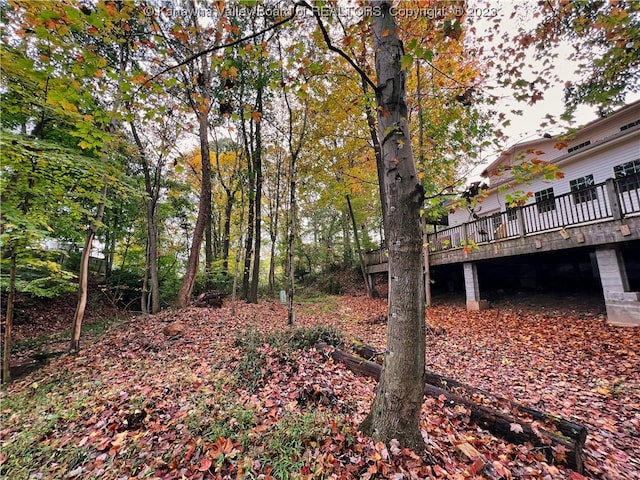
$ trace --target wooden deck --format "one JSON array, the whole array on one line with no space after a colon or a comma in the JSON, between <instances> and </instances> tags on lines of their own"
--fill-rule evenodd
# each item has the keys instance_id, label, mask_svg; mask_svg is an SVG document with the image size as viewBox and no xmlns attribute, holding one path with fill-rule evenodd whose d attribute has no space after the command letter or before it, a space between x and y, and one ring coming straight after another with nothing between
<instances>
[{"instance_id":1,"label":"wooden deck","mask_svg":"<svg viewBox=\"0 0 640 480\"><path fill-rule=\"evenodd\" d=\"M527 205L470 222L439 230L427 236L429 265L439 265L542 252L631 241L640 239L640 174L620 179L612 179L579 191L556 196L552 201ZM365 253L366 269L369 274L387 272L387 250L380 249Z\"/></svg>"}]
</instances>

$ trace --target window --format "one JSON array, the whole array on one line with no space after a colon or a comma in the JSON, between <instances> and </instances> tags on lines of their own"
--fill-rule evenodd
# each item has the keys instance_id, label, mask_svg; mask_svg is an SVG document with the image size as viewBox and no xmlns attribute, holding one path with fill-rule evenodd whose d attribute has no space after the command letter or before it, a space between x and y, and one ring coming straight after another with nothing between
<instances>
[{"instance_id":1,"label":"window","mask_svg":"<svg viewBox=\"0 0 640 480\"><path fill-rule=\"evenodd\" d=\"M587 141L569 148L568 149L568 153L570 153L577 150L585 147L591 144L590 140L587 140Z\"/></svg>"},{"instance_id":2,"label":"window","mask_svg":"<svg viewBox=\"0 0 640 480\"><path fill-rule=\"evenodd\" d=\"M640 119L620 127L620 131L624 131L637 125L640 125Z\"/></svg>"},{"instance_id":3,"label":"window","mask_svg":"<svg viewBox=\"0 0 640 480\"><path fill-rule=\"evenodd\" d=\"M552 211L556 209L555 203L555 199L554 195L553 188L550 188L536 192L535 193L535 199L537 207L538 213L542 213Z\"/></svg>"},{"instance_id":4,"label":"window","mask_svg":"<svg viewBox=\"0 0 640 480\"><path fill-rule=\"evenodd\" d=\"M619 192L625 192L640 189L640 160L635 160L614 167L614 172Z\"/></svg>"},{"instance_id":5,"label":"window","mask_svg":"<svg viewBox=\"0 0 640 480\"><path fill-rule=\"evenodd\" d=\"M597 198L597 193L593 186L595 185L593 176L592 174L569 181L571 192L574 192L573 197L576 204L598 199Z\"/></svg>"},{"instance_id":6,"label":"window","mask_svg":"<svg viewBox=\"0 0 640 480\"><path fill-rule=\"evenodd\" d=\"M507 207L506 212L508 221L513 221L517 220L517 208Z\"/></svg>"}]
</instances>

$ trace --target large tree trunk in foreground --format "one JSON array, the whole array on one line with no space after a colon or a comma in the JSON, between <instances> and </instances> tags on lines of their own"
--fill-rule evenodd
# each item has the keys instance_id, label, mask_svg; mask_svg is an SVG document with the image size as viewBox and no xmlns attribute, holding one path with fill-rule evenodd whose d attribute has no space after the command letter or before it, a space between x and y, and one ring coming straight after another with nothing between
<instances>
[{"instance_id":1,"label":"large tree trunk in foreground","mask_svg":"<svg viewBox=\"0 0 640 480\"><path fill-rule=\"evenodd\" d=\"M397 438L401 445L420 451L425 447L419 426L424 393L425 341L424 290L421 229L419 223L419 212L425 194L417 178L407 121L405 73L401 69L400 60L404 54L403 47L398 35L394 17L390 13L390 2L381 2L381 14L373 17L374 47L376 54L378 125L384 168L383 177L378 180L384 183L384 201L386 206L385 230L388 234L389 262L389 301L387 339L388 354L385 359L371 411L361 426L364 432L385 443Z\"/></svg>"},{"instance_id":2,"label":"large tree trunk in foreground","mask_svg":"<svg viewBox=\"0 0 640 480\"><path fill-rule=\"evenodd\" d=\"M503 399L497 399L513 412L520 411L537 421L546 423L534 429L531 424L475 402L469 395L469 399L451 392L450 389L459 389L468 394L479 394L487 398L494 397L488 393L427 371L425 377L428 383L424 383L424 393L434 398L444 398L445 403L461 405L468 409L470 419L479 426L508 441L517 444L529 443L538 449L544 452L550 462L566 463L569 467L582 474L583 469L582 452L587 433L585 426ZM378 364L338 350L332 350L331 357L336 361L341 361L350 369L356 373L378 379L381 374L382 367ZM561 445L565 451L565 460L561 462L562 457L555 454L554 449ZM559 432L554 433L542 427L547 426ZM447 390L436 385L447 386ZM323 345L317 347L322 350Z\"/></svg>"}]
</instances>

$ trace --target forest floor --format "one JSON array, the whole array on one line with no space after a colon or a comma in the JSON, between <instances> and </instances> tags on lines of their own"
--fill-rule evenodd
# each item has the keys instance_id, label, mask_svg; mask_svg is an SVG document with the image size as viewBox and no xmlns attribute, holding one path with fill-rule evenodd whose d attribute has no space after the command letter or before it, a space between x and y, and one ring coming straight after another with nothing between
<instances>
[{"instance_id":1,"label":"forest floor","mask_svg":"<svg viewBox=\"0 0 640 480\"><path fill-rule=\"evenodd\" d=\"M285 306L269 300L253 305L237 302L235 316L228 300L221 309L197 308L164 311L157 315L122 318L101 335L97 330L84 339L78 355L63 354L17 380L1 393L0 474L10 479L87 478L121 479L130 478L438 478L455 479L485 478L475 473L478 465L458 452L460 443L471 444L506 479L640 479L640 336L637 329L608 327L598 303L578 298L568 301L551 296L544 301L530 297L498 302L488 311L468 313L456 298L441 298L427 311L427 323L440 333L427 337L427 368L465 383L575 421L588 427L584 477L546 458L529 445L512 445L472 425L464 408L446 406L441 399L425 398L421 423L429 457L375 443L357 430L374 397L375 381L356 375L311 347L318 339L336 344L339 336L346 350L354 339L384 350L386 301L350 294L303 300L296 304L296 331L287 328ZM16 325L17 338L48 336L44 318ZM162 328L178 321L186 326L183 335L166 338Z\"/></svg>"}]
</instances>

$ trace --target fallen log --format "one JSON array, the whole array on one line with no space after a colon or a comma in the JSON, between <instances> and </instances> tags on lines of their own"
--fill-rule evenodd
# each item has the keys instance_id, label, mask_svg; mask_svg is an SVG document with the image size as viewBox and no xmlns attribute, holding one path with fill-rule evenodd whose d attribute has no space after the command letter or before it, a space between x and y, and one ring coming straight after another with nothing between
<instances>
[{"instance_id":1,"label":"fallen log","mask_svg":"<svg viewBox=\"0 0 640 480\"><path fill-rule=\"evenodd\" d=\"M204 292L199 295L194 303L194 307L208 307L221 308L223 303L223 293L219 291L215 290Z\"/></svg>"},{"instance_id":2,"label":"fallen log","mask_svg":"<svg viewBox=\"0 0 640 480\"><path fill-rule=\"evenodd\" d=\"M570 428L566 430L567 435L559 429L559 433L554 433L545 429L515 418L479 404L471 400L429 383L425 383L425 395L436 398L444 398L445 404L451 405L458 404L468 409L470 419L480 427L514 444L521 444L530 443L535 448L543 452L549 462L563 463L578 473L583 473L584 469L582 457L582 451L586 437L586 429L580 425L575 436ZM350 369L356 373L373 378L379 379L382 367L378 364L357 356L335 349L329 353L335 362L342 362ZM316 348L320 351L329 349L325 344L318 344ZM547 419L547 414L540 413Z\"/></svg>"},{"instance_id":3,"label":"fallen log","mask_svg":"<svg viewBox=\"0 0 640 480\"><path fill-rule=\"evenodd\" d=\"M511 412L524 414L529 416L534 420L542 422L546 425L553 429L557 429L563 436L575 439L578 442L583 445L586 440L587 430L584 426L566 419L544 412L534 408L519 404L513 401L490 393L481 389L464 384L454 379L425 370L425 379L426 383L439 387L454 393L461 389L466 395L495 400L500 406L505 408ZM385 353L377 350L370 346L359 343L354 343L353 346L355 352L359 355L369 360L373 360L380 364Z\"/></svg>"}]
</instances>

